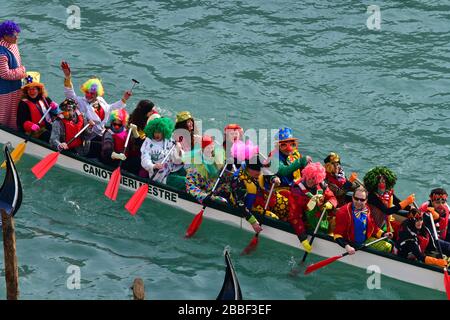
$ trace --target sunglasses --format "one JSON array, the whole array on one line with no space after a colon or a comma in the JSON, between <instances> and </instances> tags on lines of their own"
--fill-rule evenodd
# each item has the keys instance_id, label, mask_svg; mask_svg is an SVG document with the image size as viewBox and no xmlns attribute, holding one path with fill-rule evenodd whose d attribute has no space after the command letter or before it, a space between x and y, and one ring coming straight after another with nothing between
<instances>
[{"instance_id":1,"label":"sunglasses","mask_svg":"<svg viewBox=\"0 0 450 320\"><path fill-rule=\"evenodd\" d=\"M294 141L292 142L283 142L279 144L280 149L287 149L289 146L294 149L298 147L298 142Z\"/></svg>"},{"instance_id":2,"label":"sunglasses","mask_svg":"<svg viewBox=\"0 0 450 320\"><path fill-rule=\"evenodd\" d=\"M356 201L365 202L366 200L367 199L360 198L353 196L353 199Z\"/></svg>"}]
</instances>

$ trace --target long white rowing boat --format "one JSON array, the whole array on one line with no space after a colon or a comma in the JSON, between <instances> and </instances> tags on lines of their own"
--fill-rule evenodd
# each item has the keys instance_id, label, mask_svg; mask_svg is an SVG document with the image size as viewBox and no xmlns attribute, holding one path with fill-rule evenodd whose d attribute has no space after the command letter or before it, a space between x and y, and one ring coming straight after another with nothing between
<instances>
[{"instance_id":1,"label":"long white rowing boat","mask_svg":"<svg viewBox=\"0 0 450 320\"><path fill-rule=\"evenodd\" d=\"M377 266L382 274L395 279L444 292L443 273L441 269L414 261L408 261L390 254L379 252L367 247L354 255L343 257L340 261L357 267L366 269L370 266ZM150 183L147 197L154 199L193 214L198 213L201 207L195 200L185 193L174 189L168 186L157 183ZM113 169L98 162L76 156L68 152L63 151L59 157L57 164L62 167L103 181L109 181ZM301 249L298 239L289 223L259 216L258 219L264 223L264 231L260 234L267 238ZM211 204L205 217L212 219L254 232L249 223L242 223L242 217L238 211L215 204ZM332 240L331 236L318 234L315 239L312 253L325 257L330 257L342 253L343 249ZM32 138L27 144L26 154L41 158L55 151L45 143ZM10 142L14 147L25 139L25 135L0 125L0 144ZM132 174L123 173L120 186L133 192L148 180Z\"/></svg>"}]
</instances>

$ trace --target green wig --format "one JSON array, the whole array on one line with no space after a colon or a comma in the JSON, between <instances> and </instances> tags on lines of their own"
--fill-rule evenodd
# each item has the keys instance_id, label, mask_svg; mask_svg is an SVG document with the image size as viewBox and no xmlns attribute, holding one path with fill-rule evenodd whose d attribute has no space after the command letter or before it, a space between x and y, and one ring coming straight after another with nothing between
<instances>
[{"instance_id":1,"label":"green wig","mask_svg":"<svg viewBox=\"0 0 450 320\"><path fill-rule=\"evenodd\" d=\"M366 173L364 177L364 184L366 188L369 192L375 192L378 188L378 184L380 176L384 176L386 183L386 190L391 190L394 186L396 182L397 178L396 174L391 170L384 166L377 166Z\"/></svg>"},{"instance_id":2,"label":"green wig","mask_svg":"<svg viewBox=\"0 0 450 320\"><path fill-rule=\"evenodd\" d=\"M165 117L161 117L150 121L146 126L144 130L145 133L148 138L152 139L154 135L155 132L159 132L163 134L164 139L168 139L171 137L174 130L174 122L169 118Z\"/></svg>"}]
</instances>

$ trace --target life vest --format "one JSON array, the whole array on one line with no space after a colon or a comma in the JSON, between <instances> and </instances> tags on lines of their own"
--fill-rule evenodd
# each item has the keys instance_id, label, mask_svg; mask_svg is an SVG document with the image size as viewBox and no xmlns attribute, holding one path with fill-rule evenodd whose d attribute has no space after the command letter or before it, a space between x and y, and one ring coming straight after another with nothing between
<instances>
[{"instance_id":1,"label":"life vest","mask_svg":"<svg viewBox=\"0 0 450 320\"><path fill-rule=\"evenodd\" d=\"M124 152L125 144L127 136L127 131L124 129L123 131L119 133L114 133L113 131L112 135L114 143L114 151L117 153L122 153Z\"/></svg>"},{"instance_id":2,"label":"life vest","mask_svg":"<svg viewBox=\"0 0 450 320\"><path fill-rule=\"evenodd\" d=\"M257 182L258 186L256 185L254 181L245 171L245 167L241 167L241 169L238 174L239 180L241 180L243 183L245 187L248 194L255 194L260 190L264 190L264 179L263 175L260 175Z\"/></svg>"},{"instance_id":3,"label":"life vest","mask_svg":"<svg viewBox=\"0 0 450 320\"><path fill-rule=\"evenodd\" d=\"M38 124L39 121L47 110L44 103L42 99L38 100L37 104L27 99L23 99L22 101L24 101L27 105L29 109L31 117L30 121L36 124ZM39 124L40 128L45 128L45 119Z\"/></svg>"},{"instance_id":4,"label":"life vest","mask_svg":"<svg viewBox=\"0 0 450 320\"><path fill-rule=\"evenodd\" d=\"M65 141L66 143L70 140L83 128L84 120L83 115L79 112L77 112L77 118L78 122L76 124L74 121L63 118L59 118L63 125L64 130L65 134ZM83 140L79 137L78 136L75 140L68 145L69 149L72 149L80 146L83 144Z\"/></svg>"},{"instance_id":5,"label":"life vest","mask_svg":"<svg viewBox=\"0 0 450 320\"><path fill-rule=\"evenodd\" d=\"M422 253L425 253L425 249L427 248L429 241L429 236L427 233L426 236L422 235L417 235L418 242L420 249Z\"/></svg>"},{"instance_id":6,"label":"life vest","mask_svg":"<svg viewBox=\"0 0 450 320\"><path fill-rule=\"evenodd\" d=\"M448 205L444 207L445 212L444 216L443 216L436 211L440 216L439 219L439 237L444 241L447 237L448 228L449 210ZM420 206L420 210L423 212L426 212L428 207L432 207L431 201L427 201Z\"/></svg>"}]
</instances>

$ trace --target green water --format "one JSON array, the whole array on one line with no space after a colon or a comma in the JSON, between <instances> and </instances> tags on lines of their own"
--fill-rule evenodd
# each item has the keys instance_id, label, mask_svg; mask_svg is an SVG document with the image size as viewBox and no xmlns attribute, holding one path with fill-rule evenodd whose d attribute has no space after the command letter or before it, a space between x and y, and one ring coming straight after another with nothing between
<instances>
[{"instance_id":1,"label":"green water","mask_svg":"<svg viewBox=\"0 0 450 320\"><path fill-rule=\"evenodd\" d=\"M376 1L381 9L381 30L369 30L366 25L368 1L100 1L78 4L81 10L81 29L68 30L66 9L72 1L7 1L3 0L0 19L13 19L21 23L20 48L23 61L28 70L39 70L53 100L63 100L62 74L58 66L63 58L71 64L76 89L88 76L97 75L103 79L107 102L118 100L134 78L141 82L128 104L129 112L140 99L151 98L166 116L172 116L179 111L188 110L204 122L204 128L222 128L228 122L239 123L245 128L272 129L289 124L300 139L300 151L321 162L330 151L339 152L347 172L357 171L361 177L374 165L387 165L398 174L397 193L402 198L415 191L419 203L425 201L431 187L448 187L450 131L449 87L450 51L449 3L441 1ZM214 299L220 290L224 275L223 248L229 246L245 299L444 299L446 294L383 277L380 291L366 288L367 275L364 270L338 263L309 276L289 277L290 260L302 258L302 251L262 238L258 251L247 258L238 255L252 234L206 219L196 237L186 242L183 235L193 216L152 201L146 201L134 219L122 207L131 194L122 190L116 204L103 197L105 184L54 167L42 181L36 181L29 170L38 160L26 155L18 166L24 189L24 200L16 220L21 299L130 299L129 287L136 276L144 279L148 299ZM81 271L81 290L69 290L66 285L69 265L79 266ZM5 297L4 282L0 281L0 299ZM321 259L311 254L311 262Z\"/></svg>"}]
</instances>

